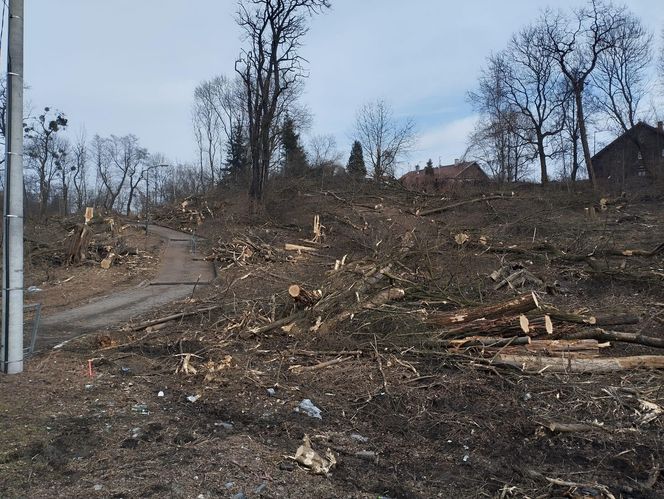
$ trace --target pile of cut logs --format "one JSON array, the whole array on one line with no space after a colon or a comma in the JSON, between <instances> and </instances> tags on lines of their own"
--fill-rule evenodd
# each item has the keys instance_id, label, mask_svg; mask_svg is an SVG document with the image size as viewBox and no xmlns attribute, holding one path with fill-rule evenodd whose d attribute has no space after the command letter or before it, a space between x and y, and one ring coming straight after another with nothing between
<instances>
[{"instance_id":1,"label":"pile of cut logs","mask_svg":"<svg viewBox=\"0 0 664 499\"><path fill-rule=\"evenodd\" d=\"M478 358L495 365L513 366L527 372L613 372L640 367L653 368L664 368L664 356L654 355L644 355L624 357L599 357L600 351L611 346L611 342L626 342L664 349L664 339L629 333L608 331L597 326L633 323L639 319L630 315L592 316L560 312L540 304L535 293L528 293L495 304L441 313L430 314L426 322L441 329L436 330L429 341L429 346L438 346L454 351L465 350L477 353Z\"/></svg>"}]
</instances>

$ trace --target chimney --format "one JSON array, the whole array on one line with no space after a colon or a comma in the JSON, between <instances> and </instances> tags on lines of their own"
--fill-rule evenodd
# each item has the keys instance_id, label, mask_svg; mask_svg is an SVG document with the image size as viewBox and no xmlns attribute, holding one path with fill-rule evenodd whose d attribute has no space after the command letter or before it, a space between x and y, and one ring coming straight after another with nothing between
<instances>
[{"instance_id":1,"label":"chimney","mask_svg":"<svg viewBox=\"0 0 664 499\"><path fill-rule=\"evenodd\" d=\"M657 127L660 132L664 132L664 122L658 120Z\"/></svg>"},{"instance_id":2,"label":"chimney","mask_svg":"<svg viewBox=\"0 0 664 499\"><path fill-rule=\"evenodd\" d=\"M459 158L455 158L454 163L456 165L458 165L460 163L460 159Z\"/></svg>"}]
</instances>

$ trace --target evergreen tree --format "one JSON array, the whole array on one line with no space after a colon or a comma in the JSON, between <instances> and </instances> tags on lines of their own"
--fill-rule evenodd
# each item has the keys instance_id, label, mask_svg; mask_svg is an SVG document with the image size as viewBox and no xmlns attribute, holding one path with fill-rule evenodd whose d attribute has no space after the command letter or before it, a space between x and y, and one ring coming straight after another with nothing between
<instances>
[{"instance_id":1,"label":"evergreen tree","mask_svg":"<svg viewBox=\"0 0 664 499\"><path fill-rule=\"evenodd\" d=\"M424 171L426 175L430 175L433 176L434 174L434 170L433 163L431 159L429 159L426 164Z\"/></svg>"},{"instance_id":2,"label":"evergreen tree","mask_svg":"<svg viewBox=\"0 0 664 499\"><path fill-rule=\"evenodd\" d=\"M248 147L246 134L242 123L238 123L234 128L231 134L231 140L228 142L226 152L226 165L230 176L234 179L241 177L245 170L249 160L248 153Z\"/></svg>"},{"instance_id":3,"label":"evergreen tree","mask_svg":"<svg viewBox=\"0 0 664 499\"><path fill-rule=\"evenodd\" d=\"M367 172L363 156L363 151L362 146L360 142L356 140L353 144L347 166L347 172L352 175L363 178L367 175Z\"/></svg>"},{"instance_id":4,"label":"evergreen tree","mask_svg":"<svg viewBox=\"0 0 664 499\"><path fill-rule=\"evenodd\" d=\"M305 151L300 143L300 138L295 129L295 125L291 117L287 117L284 122L281 132L282 138L282 145L284 157L284 174L288 176L299 176L304 175L310 170Z\"/></svg>"}]
</instances>

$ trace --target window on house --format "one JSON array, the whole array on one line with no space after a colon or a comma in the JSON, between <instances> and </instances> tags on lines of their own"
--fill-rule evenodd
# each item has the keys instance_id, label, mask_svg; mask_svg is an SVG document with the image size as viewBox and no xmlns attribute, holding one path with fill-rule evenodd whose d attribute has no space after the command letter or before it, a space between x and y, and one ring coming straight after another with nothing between
<instances>
[{"instance_id":1,"label":"window on house","mask_svg":"<svg viewBox=\"0 0 664 499\"><path fill-rule=\"evenodd\" d=\"M637 155L637 159L640 160L644 159L642 157L642 153L639 151Z\"/></svg>"}]
</instances>

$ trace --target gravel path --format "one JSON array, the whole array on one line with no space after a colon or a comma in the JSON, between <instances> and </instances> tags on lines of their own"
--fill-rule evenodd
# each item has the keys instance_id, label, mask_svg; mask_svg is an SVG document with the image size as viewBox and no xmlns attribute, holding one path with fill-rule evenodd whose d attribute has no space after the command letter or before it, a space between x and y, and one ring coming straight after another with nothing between
<instances>
[{"instance_id":1,"label":"gravel path","mask_svg":"<svg viewBox=\"0 0 664 499\"><path fill-rule=\"evenodd\" d=\"M36 348L40 350L46 349L85 333L101 329L121 322L125 322L150 310L176 300L181 299L192 293L194 285L200 277L199 285L205 285L213 279L214 271L211 263L193 259L191 252L191 237L187 234L159 226L150 226L150 231L162 237L167 243L160 265L159 273L153 281L115 293L96 298L85 305L42 317Z\"/></svg>"}]
</instances>

